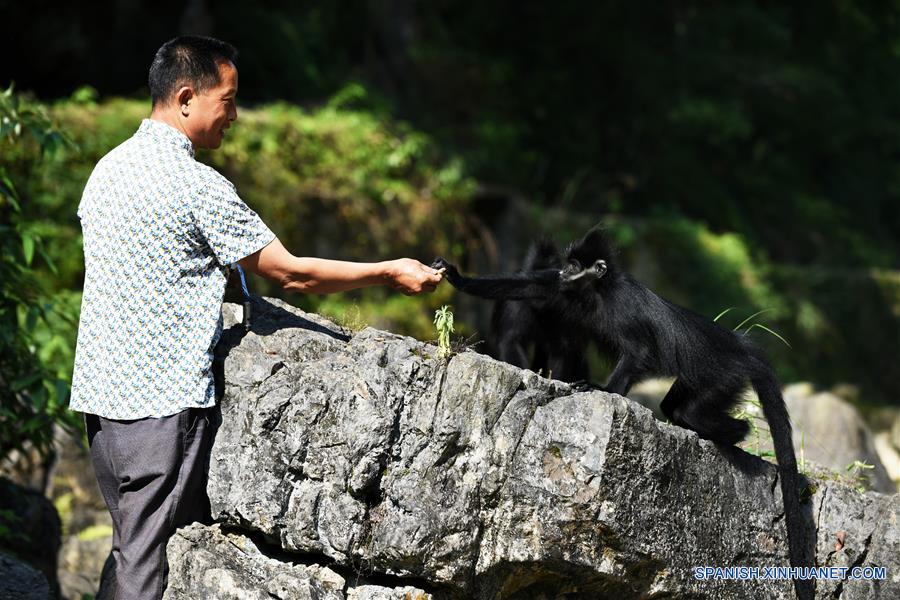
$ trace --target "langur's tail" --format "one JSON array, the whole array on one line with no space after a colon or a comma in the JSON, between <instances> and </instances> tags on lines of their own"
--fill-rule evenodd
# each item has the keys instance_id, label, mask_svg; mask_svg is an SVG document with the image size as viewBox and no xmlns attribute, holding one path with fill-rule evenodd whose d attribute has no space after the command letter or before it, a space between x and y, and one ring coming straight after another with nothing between
<instances>
[{"instance_id":1,"label":"langur's tail","mask_svg":"<svg viewBox=\"0 0 900 600\"><path fill-rule=\"evenodd\" d=\"M789 550L790 563L792 567L813 567L812 552L812 545L808 542L801 516L800 499L800 480L792 440L792 431L788 413L781 393L780 386L767 365L762 365L759 374L752 378L752 384L757 393L772 436L777 461L782 493ZM794 579L794 587L799 600L813 600L815 593L815 579Z\"/></svg>"}]
</instances>

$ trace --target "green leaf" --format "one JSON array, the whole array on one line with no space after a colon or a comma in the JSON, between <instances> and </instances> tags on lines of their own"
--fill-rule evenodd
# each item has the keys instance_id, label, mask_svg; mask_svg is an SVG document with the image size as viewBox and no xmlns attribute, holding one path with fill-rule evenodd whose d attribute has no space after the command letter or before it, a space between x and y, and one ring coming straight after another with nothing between
<instances>
[{"instance_id":1,"label":"green leaf","mask_svg":"<svg viewBox=\"0 0 900 600\"><path fill-rule=\"evenodd\" d=\"M43 386L33 393L31 398L33 403L37 410L40 415L44 415L45 414L48 397L47 391Z\"/></svg>"},{"instance_id":2,"label":"green leaf","mask_svg":"<svg viewBox=\"0 0 900 600\"><path fill-rule=\"evenodd\" d=\"M21 212L21 208L18 199L18 195L15 186L4 171L0 171L0 193L6 197L16 212Z\"/></svg>"},{"instance_id":3,"label":"green leaf","mask_svg":"<svg viewBox=\"0 0 900 600\"><path fill-rule=\"evenodd\" d=\"M61 407L66 406L70 391L70 387L68 383L62 379L58 379L54 382L55 396L55 401L56 405Z\"/></svg>"},{"instance_id":4,"label":"green leaf","mask_svg":"<svg viewBox=\"0 0 900 600\"><path fill-rule=\"evenodd\" d=\"M28 387L41 380L43 374L38 371L12 380L10 384L10 389L15 392L20 391Z\"/></svg>"},{"instance_id":5,"label":"green leaf","mask_svg":"<svg viewBox=\"0 0 900 600\"><path fill-rule=\"evenodd\" d=\"M22 240L23 250L25 262L27 266L31 266L34 254L35 246L35 241L33 237L26 233L22 233Z\"/></svg>"},{"instance_id":6,"label":"green leaf","mask_svg":"<svg viewBox=\"0 0 900 600\"><path fill-rule=\"evenodd\" d=\"M47 265L47 266L54 275L58 275L59 273L55 263L49 255L45 250L43 244L37 245L37 250Z\"/></svg>"},{"instance_id":7,"label":"green leaf","mask_svg":"<svg viewBox=\"0 0 900 600\"><path fill-rule=\"evenodd\" d=\"M36 326L38 317L40 314L40 308L37 306L31 306L28 310L26 315L25 324L25 330L29 332L29 333L33 332Z\"/></svg>"}]
</instances>

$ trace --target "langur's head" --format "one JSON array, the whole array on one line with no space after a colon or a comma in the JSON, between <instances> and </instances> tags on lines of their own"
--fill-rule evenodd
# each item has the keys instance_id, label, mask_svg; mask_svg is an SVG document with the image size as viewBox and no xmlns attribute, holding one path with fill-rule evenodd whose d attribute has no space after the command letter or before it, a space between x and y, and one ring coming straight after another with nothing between
<instances>
[{"instance_id":1,"label":"langur's head","mask_svg":"<svg viewBox=\"0 0 900 600\"><path fill-rule=\"evenodd\" d=\"M560 272L560 279L564 290L578 290L597 286L609 277L609 270L613 267L612 256L612 251L600 227L594 227L580 240L574 243L568 248L566 259L567 263Z\"/></svg>"}]
</instances>

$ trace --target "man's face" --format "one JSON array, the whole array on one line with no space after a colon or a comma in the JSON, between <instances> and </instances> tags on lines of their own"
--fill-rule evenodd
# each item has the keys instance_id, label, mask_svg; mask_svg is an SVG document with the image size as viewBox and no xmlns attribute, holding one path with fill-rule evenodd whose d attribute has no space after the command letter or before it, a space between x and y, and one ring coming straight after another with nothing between
<instances>
[{"instance_id":1,"label":"man's face","mask_svg":"<svg viewBox=\"0 0 900 600\"><path fill-rule=\"evenodd\" d=\"M190 111L189 116L184 122L189 137L196 148L216 149L220 146L224 137L224 132L237 117L235 98L238 88L238 74L234 65L229 61L219 62L220 83L216 86L195 94L190 101Z\"/></svg>"}]
</instances>

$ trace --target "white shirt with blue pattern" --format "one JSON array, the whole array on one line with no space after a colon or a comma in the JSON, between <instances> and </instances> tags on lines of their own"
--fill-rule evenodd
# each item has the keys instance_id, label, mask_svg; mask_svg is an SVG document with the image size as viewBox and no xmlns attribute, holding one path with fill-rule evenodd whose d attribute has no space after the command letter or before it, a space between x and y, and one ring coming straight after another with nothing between
<instances>
[{"instance_id":1,"label":"white shirt with blue pattern","mask_svg":"<svg viewBox=\"0 0 900 600\"><path fill-rule=\"evenodd\" d=\"M108 153L97 164L86 185L78 211L84 234L85 278L70 405L70 409L121 420L169 416L190 407L208 407L216 404L212 372L213 350L222 330L221 308L229 265L267 246L276 236L238 196L233 185L214 169L195 160L191 142L184 134L159 121L144 119L135 135Z\"/></svg>"}]
</instances>

